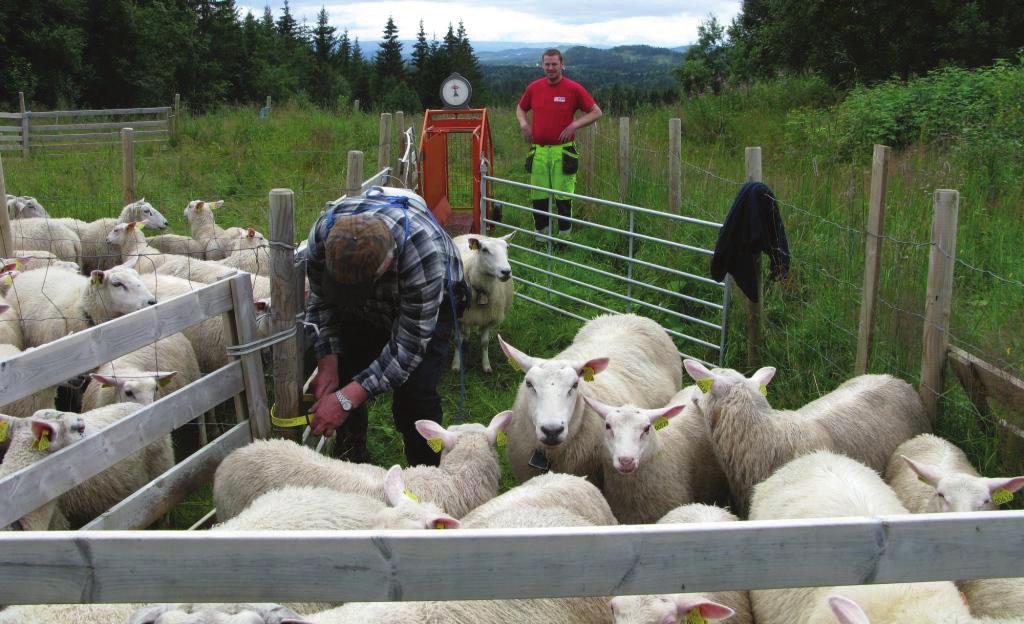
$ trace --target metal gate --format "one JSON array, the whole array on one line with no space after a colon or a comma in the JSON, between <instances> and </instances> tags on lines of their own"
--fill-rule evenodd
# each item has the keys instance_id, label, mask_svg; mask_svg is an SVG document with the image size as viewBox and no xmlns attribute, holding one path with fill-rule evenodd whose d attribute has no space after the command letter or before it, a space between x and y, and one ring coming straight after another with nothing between
<instances>
[{"instance_id":1,"label":"metal gate","mask_svg":"<svg viewBox=\"0 0 1024 624\"><path fill-rule=\"evenodd\" d=\"M532 213L539 212L529 206L528 192L553 190L491 176L482 171L481 230L487 225L495 235L516 232L509 245L514 280L520 284L516 297L585 322L596 313L634 312L657 320L674 339L682 355L713 365L723 365L730 294L728 284L697 274L707 271L721 224L578 194L565 194L573 199L572 233L559 237L553 221L550 235L535 233ZM501 222L489 217L500 210Z\"/></svg>"}]
</instances>

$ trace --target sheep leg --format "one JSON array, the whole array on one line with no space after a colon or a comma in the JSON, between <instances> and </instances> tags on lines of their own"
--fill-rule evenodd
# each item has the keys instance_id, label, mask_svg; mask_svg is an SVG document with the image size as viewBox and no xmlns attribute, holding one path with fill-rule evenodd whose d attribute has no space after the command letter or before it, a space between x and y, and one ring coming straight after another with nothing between
<instances>
[{"instance_id":1,"label":"sheep leg","mask_svg":"<svg viewBox=\"0 0 1024 624\"><path fill-rule=\"evenodd\" d=\"M480 333L480 338L482 350L482 362L483 372L489 375L493 373L489 358L489 350L490 326L488 325L481 328Z\"/></svg>"},{"instance_id":2,"label":"sheep leg","mask_svg":"<svg viewBox=\"0 0 1024 624\"><path fill-rule=\"evenodd\" d=\"M451 366L451 370L456 371L460 370L461 360L461 350L457 341L453 349L454 355ZM460 322L460 332L462 345L464 348L466 341L465 326Z\"/></svg>"}]
</instances>

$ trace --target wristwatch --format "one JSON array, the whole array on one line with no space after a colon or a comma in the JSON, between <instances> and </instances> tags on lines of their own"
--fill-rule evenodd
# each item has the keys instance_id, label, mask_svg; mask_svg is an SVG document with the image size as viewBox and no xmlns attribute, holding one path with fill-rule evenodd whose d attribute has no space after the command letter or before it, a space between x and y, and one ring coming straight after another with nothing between
<instances>
[{"instance_id":1,"label":"wristwatch","mask_svg":"<svg viewBox=\"0 0 1024 624\"><path fill-rule=\"evenodd\" d=\"M349 412L353 411L353 405L351 401L340 389L335 392L335 396L344 411Z\"/></svg>"}]
</instances>

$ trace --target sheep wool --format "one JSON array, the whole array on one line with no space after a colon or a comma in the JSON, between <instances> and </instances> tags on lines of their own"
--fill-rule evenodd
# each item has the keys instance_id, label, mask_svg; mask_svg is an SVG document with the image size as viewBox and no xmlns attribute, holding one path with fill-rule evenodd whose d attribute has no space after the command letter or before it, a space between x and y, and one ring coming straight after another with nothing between
<instances>
[{"instance_id":1,"label":"sheep wool","mask_svg":"<svg viewBox=\"0 0 1024 624\"><path fill-rule=\"evenodd\" d=\"M533 520L535 512L565 513L581 520L587 526L609 526L619 524L607 501L598 488L582 477L560 473L546 473L519 485L481 505L463 517L463 527L468 528L481 528L518 522L536 522L541 520ZM563 526L551 523L540 526ZM515 520L516 516L522 517L519 521ZM577 524L564 526L582 526Z\"/></svg>"},{"instance_id":2,"label":"sheep wool","mask_svg":"<svg viewBox=\"0 0 1024 624\"><path fill-rule=\"evenodd\" d=\"M511 278L511 267L508 260L508 241L515 232L499 238L495 238L479 235L462 235L453 239L462 259L465 276L473 291L469 306L464 312L461 321L463 339L462 348L466 349L467 339L474 328L479 330L482 353L482 366L484 374L492 374L492 369L489 358L490 331L498 326L505 318L513 302L514 290ZM451 369L458 370L461 364L461 353L456 349Z\"/></svg>"},{"instance_id":3,"label":"sheep wool","mask_svg":"<svg viewBox=\"0 0 1024 624\"><path fill-rule=\"evenodd\" d=\"M38 249L51 252L62 260L79 263L81 254L81 240L73 229L57 221L46 218L30 218L28 219L17 219L10 222L14 245L15 249L32 250Z\"/></svg>"},{"instance_id":4,"label":"sheep wool","mask_svg":"<svg viewBox=\"0 0 1024 624\"><path fill-rule=\"evenodd\" d=\"M82 396L82 410L86 411L119 402L131 402L147 405L162 397L174 392L199 379L201 375L198 361L191 344L183 334L175 334L97 367Z\"/></svg>"}]
</instances>

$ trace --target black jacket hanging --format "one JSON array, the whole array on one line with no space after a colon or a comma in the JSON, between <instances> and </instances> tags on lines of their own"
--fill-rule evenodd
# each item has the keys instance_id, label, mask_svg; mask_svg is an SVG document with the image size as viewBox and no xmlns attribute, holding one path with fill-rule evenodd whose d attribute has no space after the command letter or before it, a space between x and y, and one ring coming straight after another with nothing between
<instances>
[{"instance_id":1,"label":"black jacket hanging","mask_svg":"<svg viewBox=\"0 0 1024 624\"><path fill-rule=\"evenodd\" d=\"M790 267L790 254L782 220L772 190L761 182L747 182L739 191L720 231L711 265L711 277L721 282L727 273L731 275L744 294L752 301L758 301L757 276L755 272L755 260L761 252L768 254L770 261L769 279L778 280L785 276Z\"/></svg>"}]
</instances>

